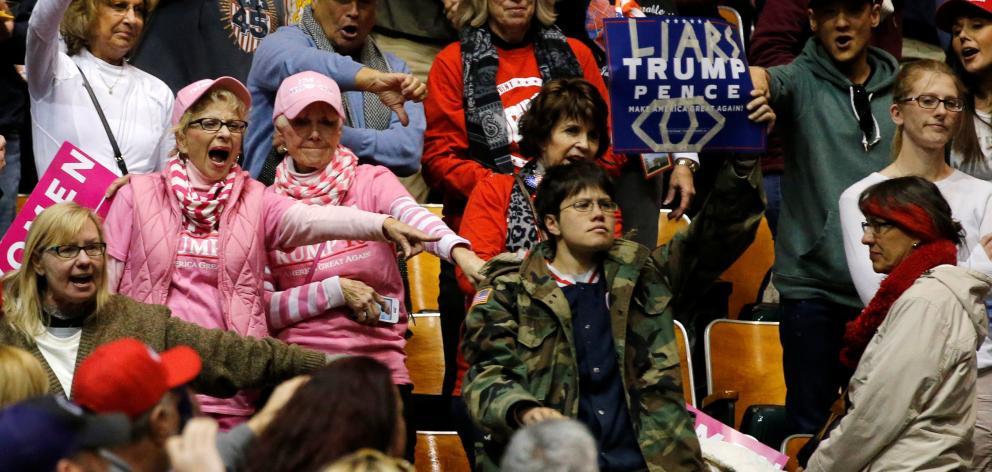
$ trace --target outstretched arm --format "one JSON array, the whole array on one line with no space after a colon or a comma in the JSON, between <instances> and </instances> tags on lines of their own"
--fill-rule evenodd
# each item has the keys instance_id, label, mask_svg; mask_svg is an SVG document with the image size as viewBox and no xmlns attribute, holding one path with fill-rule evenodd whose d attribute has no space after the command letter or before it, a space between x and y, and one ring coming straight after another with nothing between
<instances>
[{"instance_id":1,"label":"outstretched arm","mask_svg":"<svg viewBox=\"0 0 992 472\"><path fill-rule=\"evenodd\" d=\"M41 99L50 93L55 83L60 53L59 32L59 24L72 0L39 0L35 6L29 21L26 45L25 66L28 72L27 76L29 93L33 99Z\"/></svg>"},{"instance_id":2,"label":"outstretched arm","mask_svg":"<svg viewBox=\"0 0 992 472\"><path fill-rule=\"evenodd\" d=\"M761 174L756 165L757 159L752 156L737 156L734 161L726 163L718 176L710 193L699 214L686 231L678 233L670 243L659 247L652 254L663 276L667 278L676 303L677 313L683 311L682 303L690 303L709 287L716 278L729 267L752 242L764 211L765 200L761 185Z\"/></svg>"}]
</instances>

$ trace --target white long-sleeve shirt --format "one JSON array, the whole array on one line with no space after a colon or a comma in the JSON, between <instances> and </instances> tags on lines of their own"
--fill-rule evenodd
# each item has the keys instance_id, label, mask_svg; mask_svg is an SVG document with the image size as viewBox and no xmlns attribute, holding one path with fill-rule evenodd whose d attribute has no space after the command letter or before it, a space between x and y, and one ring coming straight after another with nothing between
<instances>
[{"instance_id":1,"label":"white long-sleeve shirt","mask_svg":"<svg viewBox=\"0 0 992 472\"><path fill-rule=\"evenodd\" d=\"M71 57L62 50L59 38L59 24L72 0L38 0L29 23L25 58L31 107L35 162L39 176L43 175L64 141L69 141L112 171L119 174L111 144L94 105L85 88L77 64L85 73L104 112L126 163L129 172L146 173L161 169L174 142L171 126L171 115L174 99L171 91L164 82L130 65L116 66L95 57L86 48Z\"/></svg>"}]
</instances>

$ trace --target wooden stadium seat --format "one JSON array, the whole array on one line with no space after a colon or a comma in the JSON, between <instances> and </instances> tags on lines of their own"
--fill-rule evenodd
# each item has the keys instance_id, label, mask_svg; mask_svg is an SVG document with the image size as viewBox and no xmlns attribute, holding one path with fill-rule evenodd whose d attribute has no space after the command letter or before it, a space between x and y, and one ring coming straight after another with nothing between
<instances>
[{"instance_id":1,"label":"wooden stadium seat","mask_svg":"<svg viewBox=\"0 0 992 472\"><path fill-rule=\"evenodd\" d=\"M19 213L20 211L26 203L29 196L30 195L24 194L19 194L17 195L16 204L16 212Z\"/></svg>"},{"instance_id":2,"label":"wooden stadium seat","mask_svg":"<svg viewBox=\"0 0 992 472\"><path fill-rule=\"evenodd\" d=\"M441 331L440 315L436 312L423 312L411 314L408 326L412 333L406 343L406 364L414 387L413 394L438 395L442 393L445 364Z\"/></svg>"},{"instance_id":3,"label":"wooden stadium seat","mask_svg":"<svg viewBox=\"0 0 992 472\"><path fill-rule=\"evenodd\" d=\"M799 452L808 442L813 436L809 434L794 434L786 437L781 446L780 452L788 456L789 458L786 467L786 471L793 472L797 470L799 466L796 458Z\"/></svg>"},{"instance_id":4,"label":"wooden stadium seat","mask_svg":"<svg viewBox=\"0 0 992 472\"><path fill-rule=\"evenodd\" d=\"M415 467L417 472L467 472L471 470L465 453L458 435L453 431L438 432L434 431L418 431L415 452Z\"/></svg>"},{"instance_id":5,"label":"wooden stadium seat","mask_svg":"<svg viewBox=\"0 0 992 472\"><path fill-rule=\"evenodd\" d=\"M667 216L671 213L671 209L660 209L658 223L658 228L657 247L667 243L673 239L676 233L686 228L690 223L690 219L684 215L679 219L675 220L670 220Z\"/></svg>"},{"instance_id":6,"label":"wooden stadium seat","mask_svg":"<svg viewBox=\"0 0 992 472\"><path fill-rule=\"evenodd\" d=\"M684 400L689 405L696 406L696 402L694 386L694 380L690 350L687 332L683 324L675 319L675 335L680 361L681 378Z\"/></svg>"},{"instance_id":7,"label":"wooden stadium seat","mask_svg":"<svg viewBox=\"0 0 992 472\"><path fill-rule=\"evenodd\" d=\"M440 260L437 256L424 252L406 261L411 305L409 310L414 313L425 311L438 311L438 307ZM426 204L422 205L440 218L442 210L442 205L436 204Z\"/></svg>"},{"instance_id":8,"label":"wooden stadium seat","mask_svg":"<svg viewBox=\"0 0 992 472\"><path fill-rule=\"evenodd\" d=\"M764 277L774 262L774 247L771 232L766 219L763 217L754 240L739 258L719 278L732 283L732 290L728 303L728 316L736 318L744 305L757 302ZM667 218L670 210L661 208L658 223L658 234L657 245L668 243L676 233L688 227L690 221L688 217L673 221Z\"/></svg>"},{"instance_id":9,"label":"wooden stadium seat","mask_svg":"<svg viewBox=\"0 0 992 472\"><path fill-rule=\"evenodd\" d=\"M702 402L703 409L723 399L734 402L733 427L739 428L746 409L753 405L784 405L786 391L782 362L782 349L779 339L779 323L720 319L712 321L705 331L705 352L708 396Z\"/></svg>"},{"instance_id":10,"label":"wooden stadium seat","mask_svg":"<svg viewBox=\"0 0 992 472\"><path fill-rule=\"evenodd\" d=\"M739 12L735 9L729 6L723 5L719 5L719 13L722 19L735 26L738 33L738 41L742 48L742 53L745 52L747 46L743 29L743 21Z\"/></svg>"},{"instance_id":11,"label":"wooden stadium seat","mask_svg":"<svg viewBox=\"0 0 992 472\"><path fill-rule=\"evenodd\" d=\"M759 301L761 287L765 276L771 268L774 261L774 244L771 232L766 219L763 216L754 240L739 258L721 275L721 279L731 282L733 287L728 303L728 317L737 318L743 306Z\"/></svg>"}]
</instances>

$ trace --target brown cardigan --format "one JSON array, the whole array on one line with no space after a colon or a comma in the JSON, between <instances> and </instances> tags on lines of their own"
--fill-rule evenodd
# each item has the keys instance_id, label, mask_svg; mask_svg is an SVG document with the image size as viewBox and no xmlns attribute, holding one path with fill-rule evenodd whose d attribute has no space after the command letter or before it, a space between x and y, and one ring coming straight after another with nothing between
<instances>
[{"instance_id":1,"label":"brown cardigan","mask_svg":"<svg viewBox=\"0 0 992 472\"><path fill-rule=\"evenodd\" d=\"M181 345L190 346L199 353L203 362L202 371L191 385L197 392L220 397L230 397L241 389L275 384L297 375L308 373L325 365L328 359L324 354L287 344L272 338L259 339L243 337L233 332L206 328L171 317L169 309L165 306L145 304L120 295L113 295L103 309L89 316L84 322L75 367L98 346L119 338L132 337L140 340L159 352ZM65 393L34 340L28 341L8 324L0 321L0 345L10 345L30 351L43 365L47 371L51 393Z\"/></svg>"}]
</instances>

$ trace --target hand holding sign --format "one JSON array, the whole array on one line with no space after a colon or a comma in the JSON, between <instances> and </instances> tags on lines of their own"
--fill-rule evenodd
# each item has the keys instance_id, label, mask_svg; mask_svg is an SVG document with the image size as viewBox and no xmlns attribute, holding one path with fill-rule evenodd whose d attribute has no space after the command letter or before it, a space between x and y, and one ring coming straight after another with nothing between
<instances>
[{"instance_id":1,"label":"hand holding sign","mask_svg":"<svg viewBox=\"0 0 992 472\"><path fill-rule=\"evenodd\" d=\"M768 101L768 94L757 89L751 91L752 100L748 103L747 108L751 113L748 115L748 119L756 123L765 123L767 126L767 132L771 132L774 127L776 116Z\"/></svg>"},{"instance_id":2,"label":"hand holding sign","mask_svg":"<svg viewBox=\"0 0 992 472\"><path fill-rule=\"evenodd\" d=\"M104 199L105 190L117 176L111 171L70 143L66 141L59 150L48 169L40 179L38 184L0 242L0 272L5 273L20 267L23 255L24 242L30 225L34 218L46 208L60 202L71 201L88 208L95 209L100 216L105 216L109 208Z\"/></svg>"},{"instance_id":3,"label":"hand holding sign","mask_svg":"<svg viewBox=\"0 0 992 472\"><path fill-rule=\"evenodd\" d=\"M751 93L752 98L747 107L750 112L749 119L755 122L763 123L767 123L767 130L769 134L774 127L776 117L773 110L770 105L770 81L767 69L760 67L753 66L748 69L754 86Z\"/></svg>"}]
</instances>

